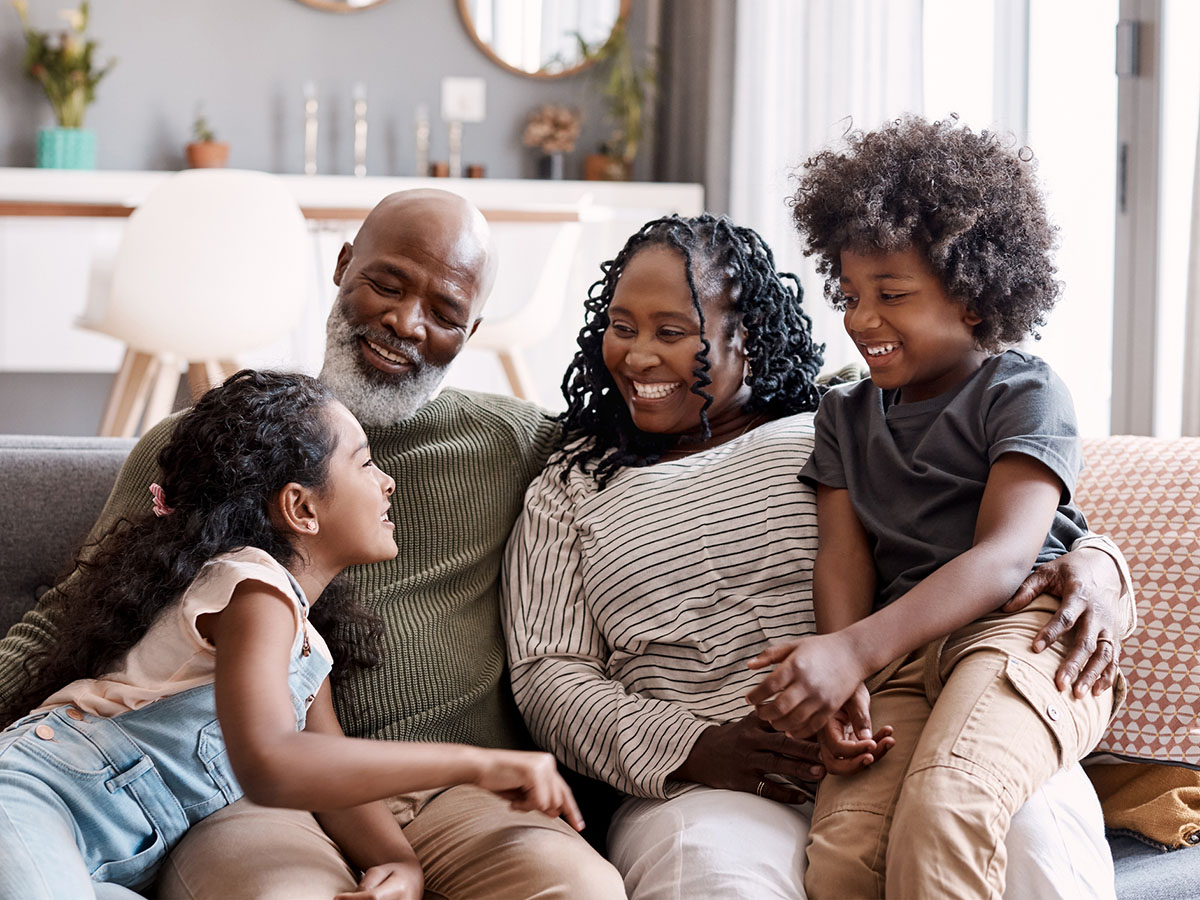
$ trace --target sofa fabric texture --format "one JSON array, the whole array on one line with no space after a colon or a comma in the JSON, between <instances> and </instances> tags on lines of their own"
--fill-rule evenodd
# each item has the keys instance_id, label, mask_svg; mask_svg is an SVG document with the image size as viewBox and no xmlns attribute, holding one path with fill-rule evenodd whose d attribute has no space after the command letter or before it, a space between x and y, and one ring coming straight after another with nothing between
<instances>
[{"instance_id":1,"label":"sofa fabric texture","mask_svg":"<svg viewBox=\"0 0 1200 900\"><path fill-rule=\"evenodd\" d=\"M1121 659L1129 683L1126 700L1097 749L1130 760L1200 766L1200 583L1200 437L1170 440L1133 436L1118 436L1082 442L1087 465L1077 487L1077 502L1086 515L1091 530L1109 536L1125 554L1137 592L1141 627L1122 644Z\"/></svg>"},{"instance_id":2,"label":"sofa fabric texture","mask_svg":"<svg viewBox=\"0 0 1200 900\"><path fill-rule=\"evenodd\" d=\"M76 550L99 515L125 457L136 443L134 439L113 438L0 435L0 628L2 636L45 591L64 576Z\"/></svg>"}]
</instances>

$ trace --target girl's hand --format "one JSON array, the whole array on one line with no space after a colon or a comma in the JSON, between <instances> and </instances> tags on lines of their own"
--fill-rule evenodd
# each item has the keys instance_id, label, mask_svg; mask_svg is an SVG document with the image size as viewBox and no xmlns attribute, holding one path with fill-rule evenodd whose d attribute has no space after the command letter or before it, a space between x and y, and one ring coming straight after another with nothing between
<instances>
[{"instance_id":1,"label":"girl's hand","mask_svg":"<svg viewBox=\"0 0 1200 900\"><path fill-rule=\"evenodd\" d=\"M575 830L582 831L585 824L572 792L558 773L556 759L550 753L498 750L485 750L482 773L474 783L510 801L514 809L526 811L538 810L552 817L563 816Z\"/></svg>"},{"instance_id":2,"label":"girl's hand","mask_svg":"<svg viewBox=\"0 0 1200 900\"><path fill-rule=\"evenodd\" d=\"M869 673L863 670L843 631L830 634L813 635L769 647L747 664L752 669L764 668L775 663L775 669L745 696L755 706L760 717L790 737L807 736L821 729L834 713L842 707Z\"/></svg>"},{"instance_id":3,"label":"girl's hand","mask_svg":"<svg viewBox=\"0 0 1200 900\"><path fill-rule=\"evenodd\" d=\"M423 874L419 862L413 858L407 860L388 863L374 866L366 870L355 891L338 895L332 900L421 900L424 890Z\"/></svg>"},{"instance_id":4,"label":"girl's hand","mask_svg":"<svg viewBox=\"0 0 1200 900\"><path fill-rule=\"evenodd\" d=\"M882 757L895 743L892 726L885 726L877 732L872 731L869 709L869 695L864 684L860 683L851 697L828 721L818 736L822 760L829 772L842 776L854 774Z\"/></svg>"}]
</instances>

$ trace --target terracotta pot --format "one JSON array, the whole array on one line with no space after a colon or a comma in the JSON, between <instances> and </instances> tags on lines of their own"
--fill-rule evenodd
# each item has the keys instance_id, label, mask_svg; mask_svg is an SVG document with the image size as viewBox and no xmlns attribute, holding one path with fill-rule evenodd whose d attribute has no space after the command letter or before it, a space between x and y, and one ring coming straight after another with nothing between
<instances>
[{"instance_id":1,"label":"terracotta pot","mask_svg":"<svg viewBox=\"0 0 1200 900\"><path fill-rule=\"evenodd\" d=\"M224 167L227 163L229 155L229 146L227 142L212 141L208 142L194 142L187 144L186 149L188 168L215 168Z\"/></svg>"},{"instance_id":2,"label":"terracotta pot","mask_svg":"<svg viewBox=\"0 0 1200 900\"><path fill-rule=\"evenodd\" d=\"M589 154L584 161L584 174L585 180L602 180L619 181L630 180L630 168L622 159L604 154Z\"/></svg>"}]
</instances>

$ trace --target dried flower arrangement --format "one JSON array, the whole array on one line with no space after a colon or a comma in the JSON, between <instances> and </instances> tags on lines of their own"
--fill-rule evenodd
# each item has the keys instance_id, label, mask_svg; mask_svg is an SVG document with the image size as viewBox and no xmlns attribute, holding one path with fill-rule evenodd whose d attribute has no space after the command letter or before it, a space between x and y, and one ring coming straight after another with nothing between
<instances>
[{"instance_id":1,"label":"dried flower arrangement","mask_svg":"<svg viewBox=\"0 0 1200 900\"><path fill-rule=\"evenodd\" d=\"M530 115L523 134L523 143L527 146L536 147L546 154L564 153L573 151L581 129L581 122L578 113L565 106L550 104L545 104L534 110Z\"/></svg>"}]
</instances>

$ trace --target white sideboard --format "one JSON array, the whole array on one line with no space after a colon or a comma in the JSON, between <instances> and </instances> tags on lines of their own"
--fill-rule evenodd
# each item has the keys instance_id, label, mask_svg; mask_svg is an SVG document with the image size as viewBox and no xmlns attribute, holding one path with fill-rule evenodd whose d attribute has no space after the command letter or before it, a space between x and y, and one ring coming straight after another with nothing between
<instances>
[{"instance_id":1,"label":"white sideboard","mask_svg":"<svg viewBox=\"0 0 1200 900\"><path fill-rule=\"evenodd\" d=\"M362 214L389 192L420 187L435 187L459 193L481 208L492 224L502 259L487 317L502 317L520 306L538 275L547 249L563 222L580 221L582 233L557 326L545 342L525 354L541 403L559 409L561 375L572 356L587 289L600 275L600 263L613 257L628 236L647 220L670 213L693 215L703 210L703 191L700 185L599 182L279 175L309 219L313 254L313 287L302 322L287 340L247 356L242 362L317 371L320 364L326 316L335 291L331 274L340 244L352 238ZM89 303L103 302L108 268L120 240L125 217L169 172L74 171L0 168L0 372L115 372L124 347L109 337L79 329L75 324ZM500 368L492 355L468 347L447 377L450 384L486 390L507 390Z\"/></svg>"}]
</instances>

